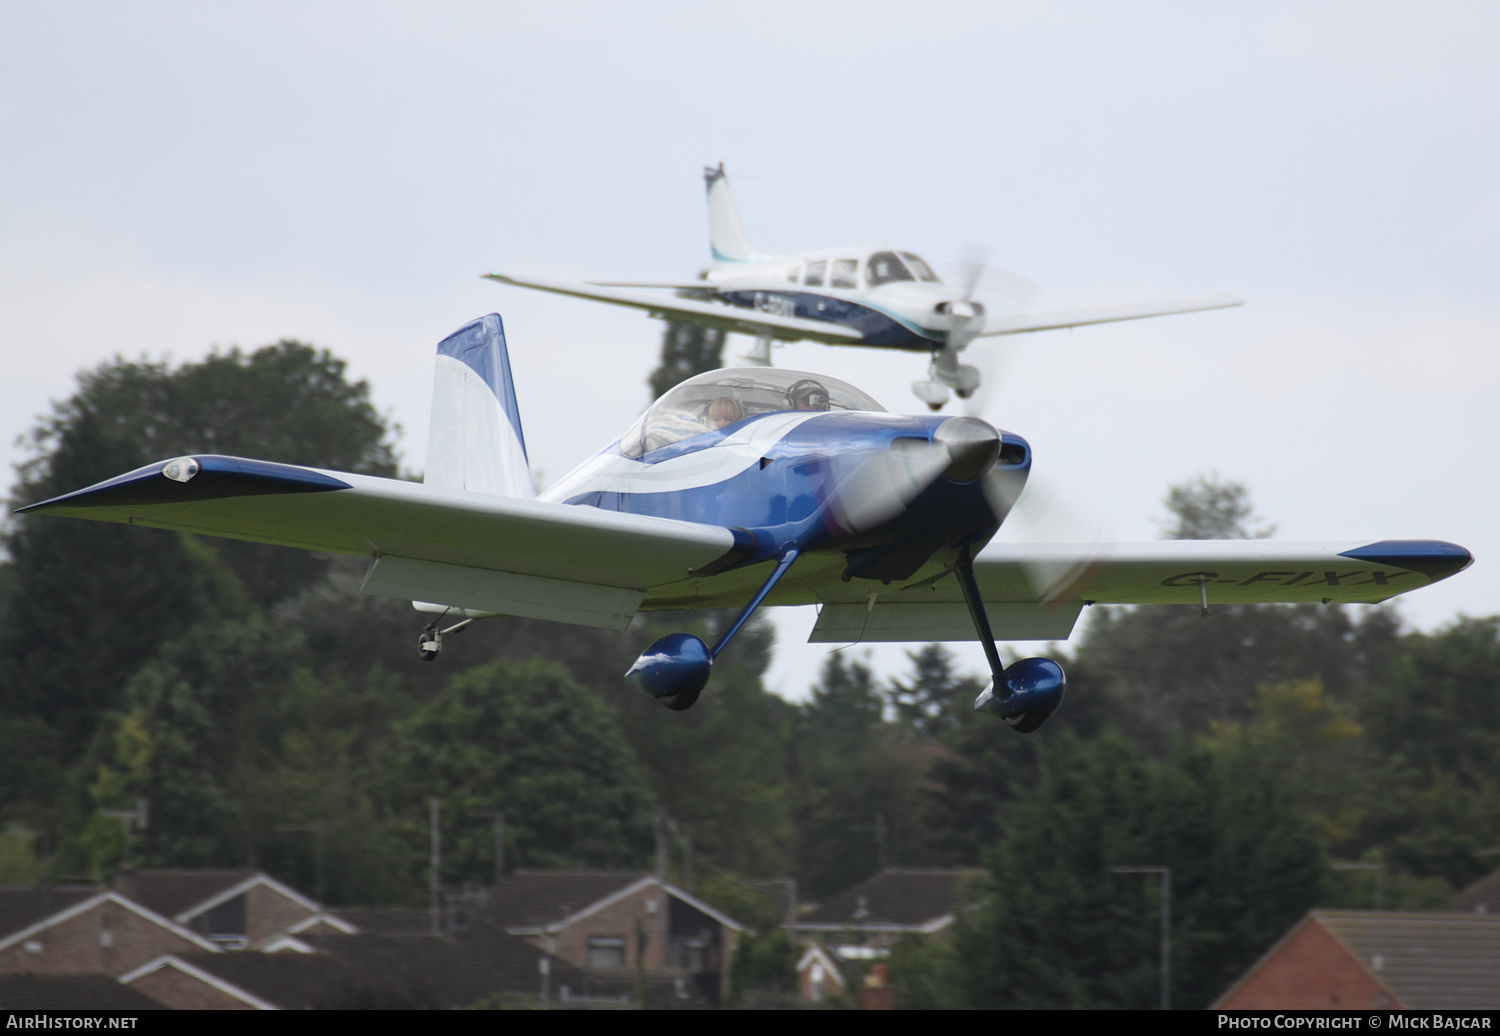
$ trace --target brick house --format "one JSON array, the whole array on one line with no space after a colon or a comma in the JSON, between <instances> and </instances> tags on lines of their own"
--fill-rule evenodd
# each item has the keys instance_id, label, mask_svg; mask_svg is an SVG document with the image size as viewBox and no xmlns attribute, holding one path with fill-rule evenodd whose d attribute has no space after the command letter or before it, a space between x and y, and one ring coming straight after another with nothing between
<instances>
[{"instance_id":1,"label":"brick house","mask_svg":"<svg viewBox=\"0 0 1500 1036\"><path fill-rule=\"evenodd\" d=\"M954 921L964 883L978 875L977 871L888 869L840 893L798 919L792 930L803 942L817 942L844 960L883 958L901 935L909 933L943 939Z\"/></svg>"},{"instance_id":2,"label":"brick house","mask_svg":"<svg viewBox=\"0 0 1500 1036\"><path fill-rule=\"evenodd\" d=\"M50 888L0 888L0 923L7 927L0 935L0 974L101 974L115 977L160 954L218 950L217 946L202 935L110 889Z\"/></svg>"},{"instance_id":3,"label":"brick house","mask_svg":"<svg viewBox=\"0 0 1500 1036\"><path fill-rule=\"evenodd\" d=\"M1492 1009L1500 1007L1500 917L1481 914L1444 914L1314 910L1301 920L1213 1005L1214 1009L1306 1010L1423 1009Z\"/></svg>"},{"instance_id":4,"label":"brick house","mask_svg":"<svg viewBox=\"0 0 1500 1036\"><path fill-rule=\"evenodd\" d=\"M728 968L742 925L678 887L644 872L521 871L506 877L499 885L470 894L468 901L452 911L453 935L461 944L475 941L488 929L517 937L581 970L587 982L633 974L638 962L649 976L675 980L684 1000L699 995L716 1004L727 989Z\"/></svg>"},{"instance_id":5,"label":"brick house","mask_svg":"<svg viewBox=\"0 0 1500 1036\"><path fill-rule=\"evenodd\" d=\"M316 902L260 871L248 869L225 870L181 870L121 871L112 885L114 890L160 915L190 929L224 949L243 949L285 932L301 932L317 927L349 934L356 930L345 921L324 912Z\"/></svg>"}]
</instances>

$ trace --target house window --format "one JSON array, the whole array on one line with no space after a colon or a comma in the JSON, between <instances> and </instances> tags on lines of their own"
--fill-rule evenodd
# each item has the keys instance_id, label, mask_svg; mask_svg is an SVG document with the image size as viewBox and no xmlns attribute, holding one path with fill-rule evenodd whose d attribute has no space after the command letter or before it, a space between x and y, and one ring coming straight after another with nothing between
<instances>
[{"instance_id":1,"label":"house window","mask_svg":"<svg viewBox=\"0 0 1500 1036\"><path fill-rule=\"evenodd\" d=\"M623 937L611 936L601 936L589 938L587 966L591 969L625 968L625 941Z\"/></svg>"},{"instance_id":2,"label":"house window","mask_svg":"<svg viewBox=\"0 0 1500 1036\"><path fill-rule=\"evenodd\" d=\"M247 896L241 894L193 917L190 928L226 949L240 949L248 945L246 917Z\"/></svg>"}]
</instances>

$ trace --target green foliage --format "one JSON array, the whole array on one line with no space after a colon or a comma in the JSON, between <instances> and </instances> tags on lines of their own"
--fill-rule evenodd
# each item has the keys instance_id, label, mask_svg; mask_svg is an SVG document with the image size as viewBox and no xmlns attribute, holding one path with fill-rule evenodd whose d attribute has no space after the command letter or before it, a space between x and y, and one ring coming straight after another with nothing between
<instances>
[{"instance_id":1,"label":"green foliage","mask_svg":"<svg viewBox=\"0 0 1500 1036\"><path fill-rule=\"evenodd\" d=\"M1040 786L1017 807L1004 840L993 855L987 899L960 919L955 938L961 966L961 991L975 1007L1150 1007L1157 996L1158 904L1155 879L1111 872L1115 866L1160 865L1172 867L1174 968L1173 1001L1176 1006L1203 1006L1314 903L1323 868L1317 838L1276 768L1233 738L1190 746L1169 764L1150 763L1117 735L1107 734L1088 743L1062 737L1043 750Z\"/></svg>"},{"instance_id":2,"label":"green foliage","mask_svg":"<svg viewBox=\"0 0 1500 1036\"><path fill-rule=\"evenodd\" d=\"M785 764L785 746L796 714L793 706L765 691L760 676L768 657L772 631L768 623L755 622L746 626L715 663L713 681L698 703L685 713L670 712L642 694L623 687L616 670L602 695L614 706L626 738L648 775L657 800L692 845L694 856L721 870L761 877L785 875L791 863L793 839L791 795ZM713 644L718 623L699 619L670 628L695 630ZM654 627L638 633L639 644L648 643L666 627Z\"/></svg>"},{"instance_id":3,"label":"green foliage","mask_svg":"<svg viewBox=\"0 0 1500 1036\"><path fill-rule=\"evenodd\" d=\"M1345 608L1308 605L1227 606L1205 620L1194 607L1091 608L1086 632L1068 676L1081 668L1096 677L1102 688L1105 719L1160 758L1168 754L1176 739L1208 732L1215 723L1243 722L1251 718L1257 686L1316 678L1336 699L1345 700L1367 681L1382 676L1398 641L1397 619L1388 609L1366 609L1355 622ZM1070 692L1067 708L1079 697Z\"/></svg>"},{"instance_id":4,"label":"green foliage","mask_svg":"<svg viewBox=\"0 0 1500 1036\"><path fill-rule=\"evenodd\" d=\"M1171 487L1164 503L1176 522L1165 531L1166 538L1202 540L1219 539L1267 538L1274 534L1274 525L1251 532L1245 524L1255 516L1247 487L1241 483L1221 480L1216 473L1209 473Z\"/></svg>"},{"instance_id":5,"label":"green foliage","mask_svg":"<svg viewBox=\"0 0 1500 1036\"><path fill-rule=\"evenodd\" d=\"M157 651L207 612L243 616L250 605L265 607L315 582L325 571L324 563L298 551L226 541L206 545L165 531L25 515L14 517L5 544L12 559L11 620L0 632L0 742L24 746L25 774L6 786L12 811L29 799L33 813L59 794L64 772L78 757L105 713L120 708L125 684ZM155 460L190 452L218 452L380 474L394 474L395 463L384 424L369 402L368 385L346 381L344 361L302 344L287 341L246 354L236 349L175 368L164 362L114 360L80 376L78 391L42 419L25 440L33 457L20 467L12 502L21 505L76 490Z\"/></svg>"},{"instance_id":6,"label":"green foliage","mask_svg":"<svg viewBox=\"0 0 1500 1036\"><path fill-rule=\"evenodd\" d=\"M920 936L909 932L902 935L892 948L888 961L888 980L895 992L897 1010L911 1010L963 1009L966 1005L963 996L958 957L950 941Z\"/></svg>"},{"instance_id":7,"label":"green foliage","mask_svg":"<svg viewBox=\"0 0 1500 1036\"><path fill-rule=\"evenodd\" d=\"M36 833L19 824L11 824L0 835L0 886L32 885L39 881L42 875L42 867L35 850L37 837Z\"/></svg>"},{"instance_id":8,"label":"green foliage","mask_svg":"<svg viewBox=\"0 0 1500 1036\"><path fill-rule=\"evenodd\" d=\"M1500 639L1500 616L1481 619L1462 618L1430 635L1415 633L1405 638L1386 679L1374 681L1360 698L1361 712L1366 715L1371 743L1381 752L1400 755L1420 772L1447 768L1471 780L1483 776L1500 776Z\"/></svg>"},{"instance_id":9,"label":"green foliage","mask_svg":"<svg viewBox=\"0 0 1500 1036\"><path fill-rule=\"evenodd\" d=\"M757 937L743 932L738 941L730 967L728 1003L731 1007L743 1006L748 998L758 994L761 999L793 996L797 988L796 965L800 950L790 942L784 929L776 929Z\"/></svg>"},{"instance_id":10,"label":"green foliage","mask_svg":"<svg viewBox=\"0 0 1500 1036\"><path fill-rule=\"evenodd\" d=\"M389 809L411 827L415 846L425 841L427 798L437 797L448 820L445 837L448 879L482 880L494 871L491 828L464 818L476 811L506 810L509 847L520 866L618 868L644 865L651 855L654 802L646 777L627 746L611 711L554 663L494 662L454 677L443 692L394 729L381 791Z\"/></svg>"},{"instance_id":11,"label":"green foliage","mask_svg":"<svg viewBox=\"0 0 1500 1036\"><path fill-rule=\"evenodd\" d=\"M882 866L903 862L920 852L921 829L918 817L917 779L926 764L926 754L884 718L885 698L868 665L833 654L825 664L820 681L804 706L792 737L792 777L796 790L794 816L797 832L797 872L806 897L819 900L868 877Z\"/></svg>"},{"instance_id":12,"label":"green foliage","mask_svg":"<svg viewBox=\"0 0 1500 1036\"><path fill-rule=\"evenodd\" d=\"M687 324L667 322L664 329L660 364L648 378L654 398L659 397L676 385L700 373L719 368L722 364L722 352L727 336L724 331Z\"/></svg>"}]
</instances>

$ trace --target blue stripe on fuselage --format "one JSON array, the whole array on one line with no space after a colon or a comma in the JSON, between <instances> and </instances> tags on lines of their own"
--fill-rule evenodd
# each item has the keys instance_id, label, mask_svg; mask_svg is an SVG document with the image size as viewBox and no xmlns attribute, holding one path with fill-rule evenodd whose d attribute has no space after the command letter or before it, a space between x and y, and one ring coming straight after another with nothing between
<instances>
[{"instance_id":1,"label":"blue stripe on fuselage","mask_svg":"<svg viewBox=\"0 0 1500 1036\"><path fill-rule=\"evenodd\" d=\"M928 351L942 347L942 341L922 331L915 325L869 304L842 297L805 291L763 290L732 290L719 293L719 298L735 307L836 324L859 332L863 338L856 344L885 346L916 351Z\"/></svg>"},{"instance_id":2,"label":"blue stripe on fuselage","mask_svg":"<svg viewBox=\"0 0 1500 1036\"><path fill-rule=\"evenodd\" d=\"M565 501L631 513L748 530L755 536L755 550L740 563L747 564L777 555L794 542L811 549L829 543L832 535L824 508L833 488L871 453L890 449L894 438L929 438L946 418L830 413L799 425L766 449L764 461L714 484L667 492L588 492ZM841 549L902 540L934 550L945 544L988 539L999 523L978 484L957 485L940 478L901 515L876 533L834 544ZM646 465L717 446L741 424L656 450L641 459ZM1025 458L1015 469L1029 470L1030 451L1018 437L1006 434L1005 440L1025 448Z\"/></svg>"}]
</instances>

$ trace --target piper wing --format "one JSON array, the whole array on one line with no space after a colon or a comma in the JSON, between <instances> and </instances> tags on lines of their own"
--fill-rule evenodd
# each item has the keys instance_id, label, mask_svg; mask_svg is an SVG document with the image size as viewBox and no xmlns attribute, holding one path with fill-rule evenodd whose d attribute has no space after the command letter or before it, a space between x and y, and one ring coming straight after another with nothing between
<instances>
[{"instance_id":1,"label":"piper wing","mask_svg":"<svg viewBox=\"0 0 1500 1036\"><path fill-rule=\"evenodd\" d=\"M433 602L477 613L521 615L623 630L651 589L738 556L736 535L725 528L288 465L209 455L156 463L80 491L20 509L24 512L118 522L344 554L375 556L362 589L372 595Z\"/></svg>"},{"instance_id":2,"label":"piper wing","mask_svg":"<svg viewBox=\"0 0 1500 1036\"><path fill-rule=\"evenodd\" d=\"M1472 555L1463 547L1437 540L1399 540L1302 543L1259 540L1219 541L1170 541L1105 545L1084 543L993 543L974 560L975 575L997 640L1066 640L1083 606L1094 604L1178 604L1208 608L1226 604L1273 603L1375 603L1451 576L1472 564ZM811 640L820 641L974 640L973 626L956 581L939 565L935 575L923 575L906 585L859 597L845 583L845 593L827 595Z\"/></svg>"},{"instance_id":3,"label":"piper wing","mask_svg":"<svg viewBox=\"0 0 1500 1036\"><path fill-rule=\"evenodd\" d=\"M1245 300L1234 295L1214 295L1146 303L1141 303L1008 315L987 316L980 337L1014 334L1075 327L1240 306Z\"/></svg>"},{"instance_id":4,"label":"piper wing","mask_svg":"<svg viewBox=\"0 0 1500 1036\"><path fill-rule=\"evenodd\" d=\"M786 341L811 340L827 344L855 344L863 338L859 332L829 322L805 319L715 303L675 297L645 295L577 282L557 281L490 272L482 277L501 283L643 310L655 317L755 336L767 336Z\"/></svg>"}]
</instances>

